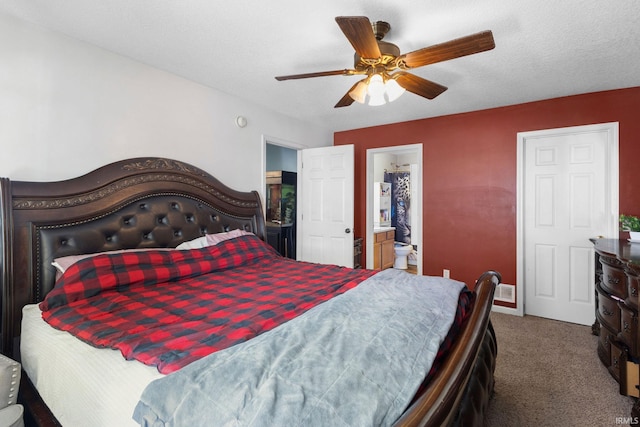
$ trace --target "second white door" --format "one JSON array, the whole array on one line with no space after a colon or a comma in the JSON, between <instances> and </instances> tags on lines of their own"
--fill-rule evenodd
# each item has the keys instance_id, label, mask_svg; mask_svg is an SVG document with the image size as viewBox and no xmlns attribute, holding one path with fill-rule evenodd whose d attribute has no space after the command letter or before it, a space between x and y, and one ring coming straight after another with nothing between
<instances>
[{"instance_id":1,"label":"second white door","mask_svg":"<svg viewBox=\"0 0 640 427\"><path fill-rule=\"evenodd\" d=\"M520 216L522 223L523 276L525 293L524 310L527 314L586 325L592 324L594 320L594 259L593 246L589 239L598 236L614 237L617 233L617 204L613 206L613 201L617 201L617 178L617 168L613 159L617 160L617 123L522 133L517 136L523 158L521 162L523 195Z\"/></svg>"}]
</instances>

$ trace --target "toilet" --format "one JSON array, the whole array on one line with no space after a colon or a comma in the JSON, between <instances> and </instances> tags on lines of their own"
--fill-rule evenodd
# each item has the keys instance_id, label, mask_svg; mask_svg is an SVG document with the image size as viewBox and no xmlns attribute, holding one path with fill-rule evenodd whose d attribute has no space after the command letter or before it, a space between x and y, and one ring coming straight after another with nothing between
<instances>
[{"instance_id":1,"label":"toilet","mask_svg":"<svg viewBox=\"0 0 640 427\"><path fill-rule=\"evenodd\" d=\"M413 248L411 245L406 244L398 242L394 242L394 247L395 255L394 264L393 268L398 269L402 269L404 270L408 268L408 255L412 252Z\"/></svg>"}]
</instances>

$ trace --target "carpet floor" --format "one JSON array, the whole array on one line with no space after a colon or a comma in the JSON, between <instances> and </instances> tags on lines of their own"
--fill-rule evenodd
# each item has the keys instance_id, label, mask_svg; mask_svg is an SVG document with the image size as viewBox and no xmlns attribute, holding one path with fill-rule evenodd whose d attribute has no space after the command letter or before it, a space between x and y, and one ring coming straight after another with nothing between
<instances>
[{"instance_id":1,"label":"carpet floor","mask_svg":"<svg viewBox=\"0 0 640 427\"><path fill-rule=\"evenodd\" d=\"M531 316L520 317L499 313L492 313L491 318L497 335L498 351L495 378L495 395L490 403L487 418L488 426L617 426L634 424L629 416L634 399L618 394L619 386L597 357L597 337L591 334L591 327L557 321Z\"/></svg>"}]
</instances>

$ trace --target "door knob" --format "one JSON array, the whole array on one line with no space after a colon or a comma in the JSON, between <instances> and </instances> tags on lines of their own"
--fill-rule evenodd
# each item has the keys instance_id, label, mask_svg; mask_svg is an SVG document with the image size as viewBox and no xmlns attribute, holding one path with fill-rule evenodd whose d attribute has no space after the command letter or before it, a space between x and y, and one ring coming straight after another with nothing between
<instances>
[{"instance_id":1,"label":"door knob","mask_svg":"<svg viewBox=\"0 0 640 427\"><path fill-rule=\"evenodd\" d=\"M346 228L345 231L346 234L349 234L351 232L350 228Z\"/></svg>"}]
</instances>

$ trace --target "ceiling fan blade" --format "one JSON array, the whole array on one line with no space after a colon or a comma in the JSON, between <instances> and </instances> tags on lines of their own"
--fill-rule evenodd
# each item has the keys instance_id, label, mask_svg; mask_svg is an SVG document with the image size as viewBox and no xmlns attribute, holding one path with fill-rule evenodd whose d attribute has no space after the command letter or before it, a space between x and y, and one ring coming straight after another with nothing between
<instances>
[{"instance_id":1,"label":"ceiling fan blade","mask_svg":"<svg viewBox=\"0 0 640 427\"><path fill-rule=\"evenodd\" d=\"M448 89L447 87L406 72L401 71L390 76L395 79L399 85L408 91L418 95L429 99L433 99Z\"/></svg>"},{"instance_id":2,"label":"ceiling fan blade","mask_svg":"<svg viewBox=\"0 0 640 427\"><path fill-rule=\"evenodd\" d=\"M482 32L456 39L446 42L421 49L402 55L398 58L398 63L404 63L407 68L414 68L461 57L493 49L495 44L491 30Z\"/></svg>"},{"instance_id":3,"label":"ceiling fan blade","mask_svg":"<svg viewBox=\"0 0 640 427\"><path fill-rule=\"evenodd\" d=\"M354 102L354 100L349 94L360 82L361 81L357 81L347 92L338 102L333 108L337 108L349 106Z\"/></svg>"},{"instance_id":4,"label":"ceiling fan blade","mask_svg":"<svg viewBox=\"0 0 640 427\"><path fill-rule=\"evenodd\" d=\"M371 23L367 17L336 17L335 19L346 37L352 45L358 55L363 58L372 59L380 58L381 54L377 41L375 37Z\"/></svg>"},{"instance_id":5,"label":"ceiling fan blade","mask_svg":"<svg viewBox=\"0 0 640 427\"><path fill-rule=\"evenodd\" d=\"M355 70L347 69L339 70L317 72L300 74L280 76L274 78L279 81L295 79L300 79L318 77L340 75L344 75L348 76L356 74Z\"/></svg>"}]
</instances>

